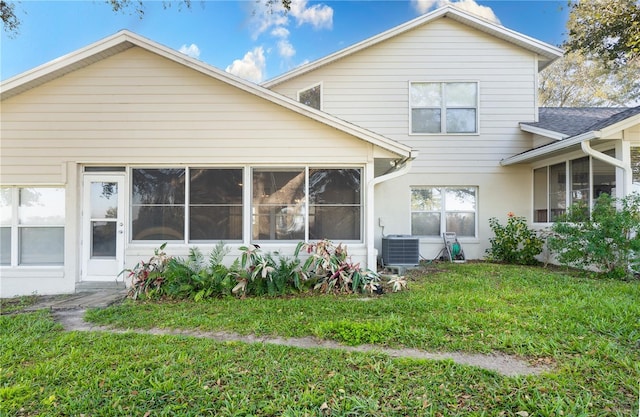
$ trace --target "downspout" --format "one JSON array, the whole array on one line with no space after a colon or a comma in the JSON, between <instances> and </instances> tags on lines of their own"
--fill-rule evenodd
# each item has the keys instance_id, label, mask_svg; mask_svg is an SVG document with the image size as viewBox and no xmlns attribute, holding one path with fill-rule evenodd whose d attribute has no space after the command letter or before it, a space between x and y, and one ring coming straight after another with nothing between
<instances>
[{"instance_id":1,"label":"downspout","mask_svg":"<svg viewBox=\"0 0 640 417\"><path fill-rule=\"evenodd\" d=\"M393 171L374 178L367 183L367 210L369 215L370 221L367 222L367 229L366 233L367 239L367 268L371 270L375 270L377 263L376 251L374 251L374 223L374 190L375 186L383 182L385 182L407 174L410 170L412 166L412 161L417 157L417 152L412 151L410 156L403 159L396 165L396 169Z\"/></svg>"},{"instance_id":2,"label":"downspout","mask_svg":"<svg viewBox=\"0 0 640 417\"><path fill-rule=\"evenodd\" d=\"M595 150L590 146L590 141L586 140L581 142L581 148L584 153L604 162L614 166L623 170L622 196L626 196L630 191L629 179L631 178L632 172L631 163L626 163L603 153ZM621 197L619 196L611 196L614 197Z\"/></svg>"}]
</instances>

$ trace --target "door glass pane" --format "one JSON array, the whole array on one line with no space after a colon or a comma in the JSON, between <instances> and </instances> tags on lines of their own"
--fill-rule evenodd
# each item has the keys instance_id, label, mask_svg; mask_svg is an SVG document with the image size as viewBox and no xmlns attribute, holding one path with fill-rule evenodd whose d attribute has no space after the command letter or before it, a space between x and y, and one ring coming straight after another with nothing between
<instances>
[{"instance_id":1,"label":"door glass pane","mask_svg":"<svg viewBox=\"0 0 640 417\"><path fill-rule=\"evenodd\" d=\"M118 184L115 182L91 182L90 191L91 218L96 219L117 218L118 188L117 189Z\"/></svg>"},{"instance_id":2,"label":"door glass pane","mask_svg":"<svg viewBox=\"0 0 640 417\"><path fill-rule=\"evenodd\" d=\"M91 253L91 257L106 257L115 258L116 254L116 221L92 221L92 234Z\"/></svg>"},{"instance_id":3,"label":"door glass pane","mask_svg":"<svg viewBox=\"0 0 640 417\"><path fill-rule=\"evenodd\" d=\"M22 265L62 265L64 261L64 227L21 227L19 230L19 263Z\"/></svg>"}]
</instances>

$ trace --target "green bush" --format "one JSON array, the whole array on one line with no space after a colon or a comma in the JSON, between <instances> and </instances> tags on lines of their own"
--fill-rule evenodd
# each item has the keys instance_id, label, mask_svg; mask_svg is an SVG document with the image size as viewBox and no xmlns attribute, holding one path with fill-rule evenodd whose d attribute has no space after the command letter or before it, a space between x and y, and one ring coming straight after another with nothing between
<instances>
[{"instance_id":1,"label":"green bush","mask_svg":"<svg viewBox=\"0 0 640 417\"><path fill-rule=\"evenodd\" d=\"M573 205L552 227L552 233L548 240L549 247L557 256L558 261L562 264L586 269L593 268L612 278L629 279L640 274L640 194L634 193L622 199L615 199L606 194L601 195L596 201L590 216L586 215L584 205Z\"/></svg>"},{"instance_id":2,"label":"green bush","mask_svg":"<svg viewBox=\"0 0 640 417\"><path fill-rule=\"evenodd\" d=\"M490 218L489 221L490 226L495 236L489 239L491 247L486 250L488 260L513 264L528 265L534 265L539 262L535 257L542 252L544 241L538 236L536 232L528 227L527 222L525 218L516 216L512 213L507 214L507 224L503 227L496 218Z\"/></svg>"}]
</instances>

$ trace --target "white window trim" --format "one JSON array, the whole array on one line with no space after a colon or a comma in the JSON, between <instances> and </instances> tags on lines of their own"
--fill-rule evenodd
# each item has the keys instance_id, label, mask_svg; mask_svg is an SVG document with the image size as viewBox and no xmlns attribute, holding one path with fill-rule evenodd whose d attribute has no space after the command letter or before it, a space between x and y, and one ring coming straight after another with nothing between
<instances>
[{"instance_id":1,"label":"white window trim","mask_svg":"<svg viewBox=\"0 0 640 417\"><path fill-rule=\"evenodd\" d=\"M408 83L407 97L408 107L408 118L409 122L408 127L408 136L480 136L480 80L468 80L454 79L452 80L409 80ZM442 113L445 117L441 117L441 132L437 133L428 133L412 132L412 115L411 90L412 84L419 84L422 83L440 83L441 85L449 83L476 83L476 132L468 133L447 133L446 130L446 111ZM447 107L444 106L444 99L440 110L446 110Z\"/></svg>"},{"instance_id":2,"label":"white window trim","mask_svg":"<svg viewBox=\"0 0 640 417\"><path fill-rule=\"evenodd\" d=\"M319 82L314 84L313 84L301 89L297 91L296 98L299 103L300 101L300 94L304 92L319 86L320 88L320 106L319 110L323 111L324 110L323 89L323 82Z\"/></svg>"},{"instance_id":3,"label":"white window trim","mask_svg":"<svg viewBox=\"0 0 640 417\"><path fill-rule=\"evenodd\" d=\"M476 192L475 195L475 208L474 212L475 220L475 225L474 236L456 236L458 240L466 242L479 242L479 191L480 187L476 185L472 186L456 185L450 185L446 186L438 185L410 185L410 192L414 189L439 188L442 190L458 188L474 188ZM442 241L442 233L446 232L446 200L443 196L442 206L440 210L441 217L440 222L441 236L431 235L413 235L411 236L416 237L423 241L429 242ZM410 228L412 225L412 213L414 212L411 208L411 203L410 201L409 220ZM450 212L458 212L453 210Z\"/></svg>"}]
</instances>

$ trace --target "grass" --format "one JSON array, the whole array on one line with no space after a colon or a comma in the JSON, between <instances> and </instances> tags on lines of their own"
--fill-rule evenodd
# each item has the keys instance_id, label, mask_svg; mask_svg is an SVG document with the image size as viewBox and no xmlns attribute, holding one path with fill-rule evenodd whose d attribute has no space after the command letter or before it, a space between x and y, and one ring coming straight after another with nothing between
<instances>
[{"instance_id":1,"label":"grass","mask_svg":"<svg viewBox=\"0 0 640 417\"><path fill-rule=\"evenodd\" d=\"M640 378L640 283L590 279L550 270L489 264L443 265L444 271L416 276L410 281L410 291L373 298L320 296L314 297L243 299L217 299L205 302L128 303L88 313L91 322L125 328L169 328L215 330L296 337L312 335L351 344L372 343L383 346L486 353L499 351L553 366L553 370L540 376L506 377L488 371L444 361L424 361L390 358L385 355L236 343L222 343L180 336L65 332L44 312L0 317L0 415L82 415L353 416L637 416Z\"/></svg>"}]
</instances>

